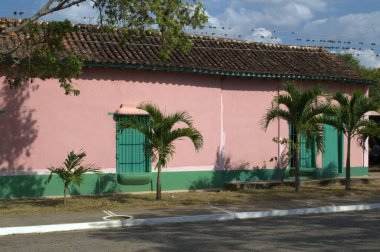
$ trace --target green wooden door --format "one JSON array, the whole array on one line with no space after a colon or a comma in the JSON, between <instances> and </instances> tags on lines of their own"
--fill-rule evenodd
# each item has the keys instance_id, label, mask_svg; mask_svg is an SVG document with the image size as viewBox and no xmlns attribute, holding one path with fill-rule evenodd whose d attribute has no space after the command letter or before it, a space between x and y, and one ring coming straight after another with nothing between
<instances>
[{"instance_id":1,"label":"green wooden door","mask_svg":"<svg viewBox=\"0 0 380 252\"><path fill-rule=\"evenodd\" d=\"M150 157L149 153L145 153L145 144L147 140L144 135L136 130L132 129L126 129L120 130L120 125L123 120L138 120L144 123L148 124L149 120L148 116L126 115L128 116L123 115L123 116L118 115L116 118L116 167L117 173L132 173L151 172L151 164Z\"/></svg>"},{"instance_id":2,"label":"green wooden door","mask_svg":"<svg viewBox=\"0 0 380 252\"><path fill-rule=\"evenodd\" d=\"M332 126L328 125L324 125L324 132L325 136L324 143L324 151L322 157L322 168L331 173L342 173L343 157L343 138L341 133L339 133L337 129Z\"/></svg>"}]
</instances>

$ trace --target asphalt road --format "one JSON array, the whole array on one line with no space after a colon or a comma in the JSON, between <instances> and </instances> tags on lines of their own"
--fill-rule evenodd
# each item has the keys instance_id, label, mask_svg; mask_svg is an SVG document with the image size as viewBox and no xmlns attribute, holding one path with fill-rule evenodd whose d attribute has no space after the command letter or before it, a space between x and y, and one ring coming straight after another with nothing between
<instances>
[{"instance_id":1,"label":"asphalt road","mask_svg":"<svg viewBox=\"0 0 380 252\"><path fill-rule=\"evenodd\" d=\"M267 218L252 220L221 222L210 222L155 226L143 226L91 231L69 232L26 235L17 235L0 237L0 251L7 251L132 251L267 251L380 251L380 210L322 215L286 217Z\"/></svg>"}]
</instances>

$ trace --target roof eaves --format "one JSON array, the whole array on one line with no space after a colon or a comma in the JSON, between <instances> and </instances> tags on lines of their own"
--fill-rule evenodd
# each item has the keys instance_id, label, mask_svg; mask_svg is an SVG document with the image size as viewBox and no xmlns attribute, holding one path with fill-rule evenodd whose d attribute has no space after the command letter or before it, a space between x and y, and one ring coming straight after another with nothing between
<instances>
[{"instance_id":1,"label":"roof eaves","mask_svg":"<svg viewBox=\"0 0 380 252\"><path fill-rule=\"evenodd\" d=\"M279 79L302 80L325 81L343 82L348 83L366 84L370 85L374 84L374 80L364 79L355 79L343 77L325 76L310 76L306 75L284 74L261 73L243 72L235 72L219 70L213 70L194 68L183 67L155 66L149 66L141 64L119 64L99 63L85 62L84 67L100 67L121 68L141 70L159 71L170 72L182 72L198 74L202 74L232 77L254 78L271 79Z\"/></svg>"}]
</instances>

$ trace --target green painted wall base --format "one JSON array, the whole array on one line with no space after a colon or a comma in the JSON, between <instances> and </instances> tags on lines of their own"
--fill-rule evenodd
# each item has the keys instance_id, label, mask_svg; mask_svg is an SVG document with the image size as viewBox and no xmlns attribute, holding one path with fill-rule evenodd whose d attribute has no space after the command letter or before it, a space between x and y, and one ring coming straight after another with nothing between
<instances>
[{"instance_id":1,"label":"green painted wall base","mask_svg":"<svg viewBox=\"0 0 380 252\"><path fill-rule=\"evenodd\" d=\"M343 173L338 173L338 172L336 168L331 169L327 167L323 169L315 169L315 171L313 175L313 178L319 179L320 178L328 178L341 177L345 177L346 175L346 170L344 166L342 172ZM352 177L359 176L367 176L368 174L368 167L351 167L351 175Z\"/></svg>"},{"instance_id":2,"label":"green painted wall base","mask_svg":"<svg viewBox=\"0 0 380 252\"><path fill-rule=\"evenodd\" d=\"M173 190L193 190L200 189L223 188L225 182L238 181L261 180L280 179L282 175L289 176L281 170L273 170L258 169L254 170L233 170L211 171L195 171L173 172L162 172L162 190L166 191ZM59 177L54 175L49 183L47 183L48 175L21 175L17 176L0 176L0 198L4 199L15 198L34 197L63 196L63 184ZM72 186L68 189L71 195L89 195L110 194L120 192L134 192L151 191L151 184L141 185L118 185L116 178L116 174L85 174L84 180L80 187ZM147 173L152 177L154 190L156 187L157 173Z\"/></svg>"},{"instance_id":3,"label":"green painted wall base","mask_svg":"<svg viewBox=\"0 0 380 252\"><path fill-rule=\"evenodd\" d=\"M252 170L233 170L211 171L162 172L162 188L164 191L177 190L191 190L202 189L223 188L225 182L238 181L267 180L277 180L282 178L289 179L289 170L269 169L256 169ZM47 181L48 175L21 175L19 176L0 176L0 199L37 197L56 196L63 196L63 184L58 176L53 176L49 184ZM119 185L116 180L116 174L103 174L99 175L93 174L85 174L85 179L80 187L72 186L68 189L71 195L90 195L109 194L125 192L134 192L151 191L150 184L142 185ZM352 176L362 176L368 174L368 167L352 167ZM154 190L156 187L156 183L157 173L147 173L152 177ZM343 174L338 176L345 176Z\"/></svg>"}]
</instances>

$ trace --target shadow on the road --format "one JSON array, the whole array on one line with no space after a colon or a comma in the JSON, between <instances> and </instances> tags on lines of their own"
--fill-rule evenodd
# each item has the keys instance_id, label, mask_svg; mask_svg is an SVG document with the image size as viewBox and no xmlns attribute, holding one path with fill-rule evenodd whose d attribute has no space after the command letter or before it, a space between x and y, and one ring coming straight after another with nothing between
<instances>
[{"instance_id":1,"label":"shadow on the road","mask_svg":"<svg viewBox=\"0 0 380 252\"><path fill-rule=\"evenodd\" d=\"M165 225L161 226L145 226L95 231L89 234L90 238L121 242L143 244L156 251L180 250L191 251L214 250L212 251L245 250L284 248L294 250L317 250L321 249L336 250L376 249L380 245L372 243L380 235L379 214L375 211L369 212L360 212L314 216L282 217L240 221L219 222Z\"/></svg>"}]
</instances>

